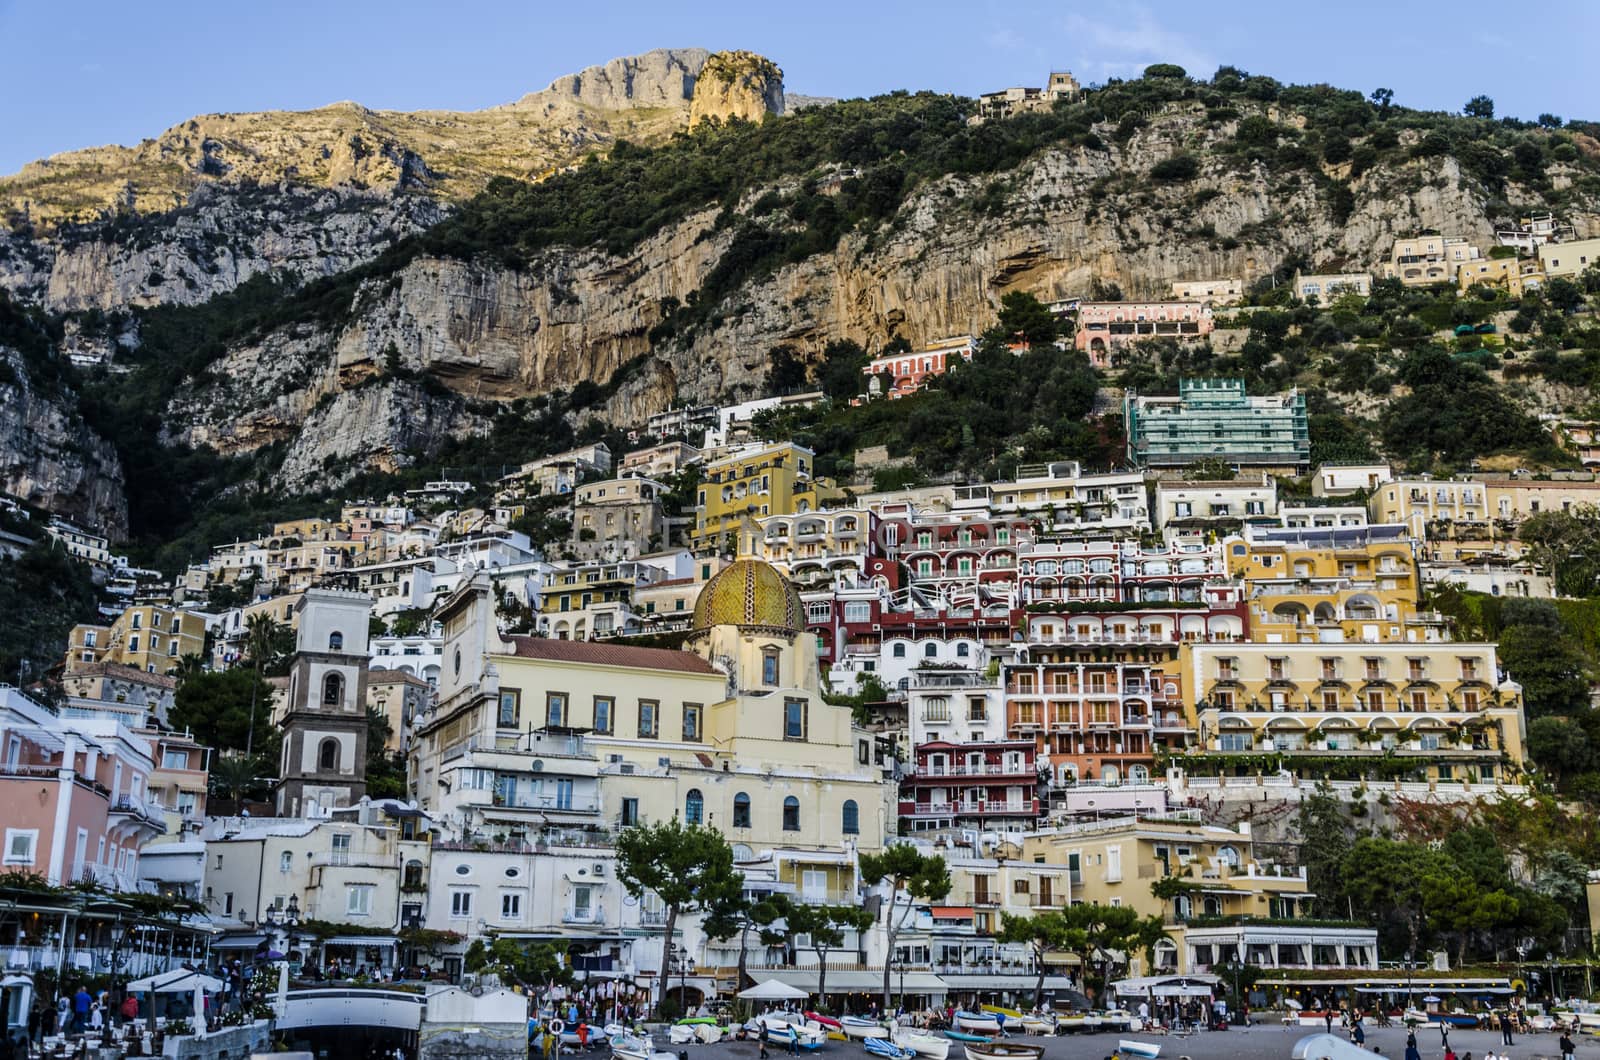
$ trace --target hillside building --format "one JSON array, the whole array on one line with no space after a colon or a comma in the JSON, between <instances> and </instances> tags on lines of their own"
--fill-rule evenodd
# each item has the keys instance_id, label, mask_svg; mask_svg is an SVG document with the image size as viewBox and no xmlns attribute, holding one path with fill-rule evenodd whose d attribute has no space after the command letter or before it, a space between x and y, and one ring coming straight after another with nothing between
<instances>
[{"instance_id":1,"label":"hillside building","mask_svg":"<svg viewBox=\"0 0 1600 1060\"><path fill-rule=\"evenodd\" d=\"M1249 396L1240 379L1181 379L1177 396L1139 395L1129 390L1123 402L1129 460L1138 466L1154 469L1181 468L1202 461L1219 460L1236 467L1299 474L1310 468L1309 428L1304 395L1297 390L1266 396Z\"/></svg>"}]
</instances>

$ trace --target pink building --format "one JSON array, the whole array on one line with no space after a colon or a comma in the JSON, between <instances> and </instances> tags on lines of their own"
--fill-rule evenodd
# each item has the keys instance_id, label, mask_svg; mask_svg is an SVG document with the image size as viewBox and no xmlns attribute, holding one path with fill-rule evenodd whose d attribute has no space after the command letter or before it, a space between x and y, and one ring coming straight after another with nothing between
<instances>
[{"instance_id":1,"label":"pink building","mask_svg":"<svg viewBox=\"0 0 1600 1060\"><path fill-rule=\"evenodd\" d=\"M926 378L943 374L957 357L970 362L976 350L976 341L971 335L940 339L918 350L875 358L861 370L869 380L882 375L891 375L894 381L883 395L891 399L901 398L920 390Z\"/></svg>"},{"instance_id":2,"label":"pink building","mask_svg":"<svg viewBox=\"0 0 1600 1060\"><path fill-rule=\"evenodd\" d=\"M1111 364L1114 350L1145 339L1168 337L1192 341L1211 333L1214 327L1211 305L1196 301L1162 301L1158 302L1084 302L1079 305L1075 349L1087 352L1093 364L1103 367Z\"/></svg>"},{"instance_id":3,"label":"pink building","mask_svg":"<svg viewBox=\"0 0 1600 1060\"><path fill-rule=\"evenodd\" d=\"M150 801L146 786L154 767L150 744L115 717L65 717L9 687L0 687L0 806L6 808L0 818L0 871L36 873L57 887L86 879L115 890L137 890L138 858L144 844L166 830L161 808Z\"/></svg>"}]
</instances>

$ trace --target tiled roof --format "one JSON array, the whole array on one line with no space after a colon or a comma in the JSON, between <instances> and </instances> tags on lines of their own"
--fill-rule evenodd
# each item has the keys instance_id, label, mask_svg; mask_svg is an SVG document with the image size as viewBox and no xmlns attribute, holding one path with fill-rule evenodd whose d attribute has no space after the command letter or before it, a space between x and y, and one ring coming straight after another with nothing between
<instances>
[{"instance_id":1,"label":"tiled roof","mask_svg":"<svg viewBox=\"0 0 1600 1060\"><path fill-rule=\"evenodd\" d=\"M98 662L81 666L66 673L65 678L73 678L99 676L167 689L174 689L178 683L173 676L146 672L130 665L110 662Z\"/></svg>"},{"instance_id":2,"label":"tiled roof","mask_svg":"<svg viewBox=\"0 0 1600 1060\"><path fill-rule=\"evenodd\" d=\"M514 654L519 657L608 666L615 666L709 674L720 673L709 662L697 655L684 651L607 643L541 638L523 635L513 635Z\"/></svg>"}]
</instances>

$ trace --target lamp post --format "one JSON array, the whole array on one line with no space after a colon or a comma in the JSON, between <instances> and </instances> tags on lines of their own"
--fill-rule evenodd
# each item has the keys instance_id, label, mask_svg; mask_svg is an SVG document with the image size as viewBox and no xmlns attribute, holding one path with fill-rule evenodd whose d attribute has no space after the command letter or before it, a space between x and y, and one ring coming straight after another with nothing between
<instances>
[{"instance_id":1,"label":"lamp post","mask_svg":"<svg viewBox=\"0 0 1600 1060\"><path fill-rule=\"evenodd\" d=\"M1406 972L1407 992L1407 1010L1414 1008L1412 980L1414 965L1414 955L1412 951L1408 950L1405 955L1404 967Z\"/></svg>"},{"instance_id":2,"label":"lamp post","mask_svg":"<svg viewBox=\"0 0 1600 1060\"><path fill-rule=\"evenodd\" d=\"M1558 1001L1561 995L1561 991L1556 977L1555 958L1553 952L1547 951L1545 958L1546 962L1551 974L1550 983L1550 987L1552 991L1552 1002Z\"/></svg>"}]
</instances>

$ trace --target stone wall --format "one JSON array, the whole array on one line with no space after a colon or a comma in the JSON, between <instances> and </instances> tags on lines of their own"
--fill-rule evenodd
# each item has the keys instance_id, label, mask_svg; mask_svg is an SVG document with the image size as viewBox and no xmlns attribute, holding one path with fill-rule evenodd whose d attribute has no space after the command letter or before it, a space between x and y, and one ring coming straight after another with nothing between
<instances>
[{"instance_id":1,"label":"stone wall","mask_svg":"<svg viewBox=\"0 0 1600 1060\"><path fill-rule=\"evenodd\" d=\"M201 1037L195 1036L167 1037L164 1043L163 1056L176 1060L247 1060L252 1054L271 1052L272 1020L258 1020L248 1025L226 1028Z\"/></svg>"}]
</instances>

